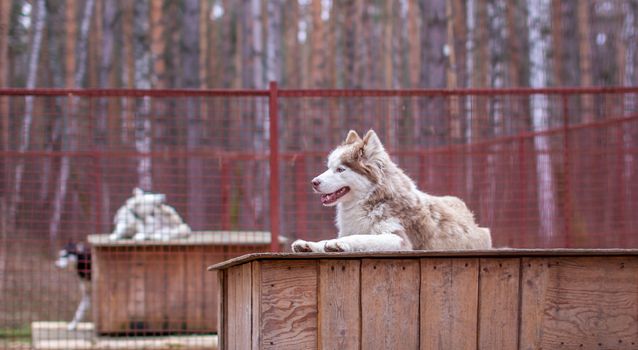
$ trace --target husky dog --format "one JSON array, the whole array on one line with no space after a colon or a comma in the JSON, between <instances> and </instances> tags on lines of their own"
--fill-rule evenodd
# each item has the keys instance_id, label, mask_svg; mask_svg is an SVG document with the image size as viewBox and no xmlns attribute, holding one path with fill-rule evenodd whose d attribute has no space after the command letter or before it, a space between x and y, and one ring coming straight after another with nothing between
<instances>
[{"instance_id":1,"label":"husky dog","mask_svg":"<svg viewBox=\"0 0 638 350\"><path fill-rule=\"evenodd\" d=\"M133 194L116 213L114 219L115 228L113 232L109 237L110 240L118 240L126 238L132 238L136 240L167 240L186 237L191 233L190 227L182 221L182 219L174 208L166 204L166 196L162 194L146 192L138 188L134 188Z\"/></svg>"},{"instance_id":2,"label":"husky dog","mask_svg":"<svg viewBox=\"0 0 638 350\"><path fill-rule=\"evenodd\" d=\"M312 189L320 195L323 206L337 206L336 223L338 230L338 238L316 242L297 240L291 245L294 252L346 252L369 251L420 250L491 249L491 238L489 229L480 227L475 223L473 215L461 199L450 196L438 197L419 191L413 181L392 161L375 132L370 129L362 140L357 133L351 130L348 134L346 140L329 155L327 165L329 169L312 180Z\"/></svg>"},{"instance_id":3,"label":"husky dog","mask_svg":"<svg viewBox=\"0 0 638 350\"><path fill-rule=\"evenodd\" d=\"M78 276L81 295L81 300L76 310L74 317L67 327L70 331L76 329L78 324L82 319L86 311L90 305L91 285L91 255L90 250L83 243L68 243L59 251L58 258L55 263L56 267L75 270Z\"/></svg>"}]
</instances>

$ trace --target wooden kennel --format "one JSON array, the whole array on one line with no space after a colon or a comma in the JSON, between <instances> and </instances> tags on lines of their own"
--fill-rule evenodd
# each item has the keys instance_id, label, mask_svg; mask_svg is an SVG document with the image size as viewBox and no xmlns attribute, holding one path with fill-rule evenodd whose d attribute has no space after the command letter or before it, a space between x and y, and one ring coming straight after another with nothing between
<instances>
[{"instance_id":1,"label":"wooden kennel","mask_svg":"<svg viewBox=\"0 0 638 350\"><path fill-rule=\"evenodd\" d=\"M218 301L215 297L218 293L218 283L216 277L206 271L206 266L248 253L270 250L270 232L209 231L205 232L195 232L187 238L169 241L138 241L130 240L110 241L107 234L90 235L88 240L92 247L92 299L93 318L96 332L101 335L112 335L202 333L217 332Z\"/></svg>"},{"instance_id":2,"label":"wooden kennel","mask_svg":"<svg viewBox=\"0 0 638 350\"><path fill-rule=\"evenodd\" d=\"M489 251L334 254L251 254L210 267L218 272L221 298L209 297L220 301L220 349L542 349L638 349L638 250L493 250Z\"/></svg>"}]
</instances>

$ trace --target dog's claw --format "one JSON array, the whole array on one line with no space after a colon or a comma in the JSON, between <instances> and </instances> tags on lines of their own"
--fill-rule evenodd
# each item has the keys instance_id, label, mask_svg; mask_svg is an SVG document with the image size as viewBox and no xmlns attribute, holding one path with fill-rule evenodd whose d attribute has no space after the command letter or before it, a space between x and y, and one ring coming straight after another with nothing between
<instances>
[{"instance_id":1,"label":"dog's claw","mask_svg":"<svg viewBox=\"0 0 638 350\"><path fill-rule=\"evenodd\" d=\"M294 242L293 241L292 248L293 252L312 252L312 249L308 243L308 242L302 240L298 240Z\"/></svg>"},{"instance_id":2,"label":"dog's claw","mask_svg":"<svg viewBox=\"0 0 638 350\"><path fill-rule=\"evenodd\" d=\"M326 252L343 252L347 251L347 247L346 247L345 243L341 243L337 241L331 241L333 242L328 242L326 243L324 248Z\"/></svg>"}]
</instances>

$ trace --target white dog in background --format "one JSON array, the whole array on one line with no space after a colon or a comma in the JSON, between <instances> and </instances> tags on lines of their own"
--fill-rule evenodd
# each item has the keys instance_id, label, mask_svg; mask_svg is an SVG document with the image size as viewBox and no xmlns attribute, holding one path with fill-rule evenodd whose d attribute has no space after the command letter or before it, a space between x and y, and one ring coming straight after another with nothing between
<instances>
[{"instance_id":1,"label":"white dog in background","mask_svg":"<svg viewBox=\"0 0 638 350\"><path fill-rule=\"evenodd\" d=\"M135 240L160 240L164 241L187 237L191 232L190 227L184 223L182 219L174 208L166 204L166 196L162 194L147 192L135 187L133 194L116 213L114 219L115 228L113 232L109 237L110 240L117 240L131 238Z\"/></svg>"},{"instance_id":2,"label":"white dog in background","mask_svg":"<svg viewBox=\"0 0 638 350\"><path fill-rule=\"evenodd\" d=\"M371 130L361 139L357 133L351 130L344 142L329 155L327 165L329 169L312 180L313 190L321 195L321 201L324 206L337 206L336 223L338 230L338 238L316 242L297 240L291 245L294 252L343 252L366 251L423 250L474 249L491 249L491 238L489 229L480 227L475 223L473 215L461 199L450 196L438 197L419 191L413 181L392 161L375 132Z\"/></svg>"}]
</instances>

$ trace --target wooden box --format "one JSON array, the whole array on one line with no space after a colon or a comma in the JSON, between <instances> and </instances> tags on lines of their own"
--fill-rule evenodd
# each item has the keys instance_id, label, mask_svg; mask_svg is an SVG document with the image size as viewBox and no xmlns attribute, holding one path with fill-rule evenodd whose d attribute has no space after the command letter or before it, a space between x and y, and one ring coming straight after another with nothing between
<instances>
[{"instance_id":1,"label":"wooden box","mask_svg":"<svg viewBox=\"0 0 638 350\"><path fill-rule=\"evenodd\" d=\"M216 278L205 270L209 265L251 252L270 251L270 232L249 232L211 231L206 232L194 232L189 238L170 241L135 241L131 240L109 241L107 235L89 235L89 242L92 247L92 309L96 332L100 335L206 333L217 332L218 300L209 296L218 294L218 283Z\"/></svg>"},{"instance_id":2,"label":"wooden box","mask_svg":"<svg viewBox=\"0 0 638 350\"><path fill-rule=\"evenodd\" d=\"M338 254L253 254L213 266L218 272L220 291L220 349L538 349L638 349L638 250L494 250L466 252L426 252Z\"/></svg>"}]
</instances>

